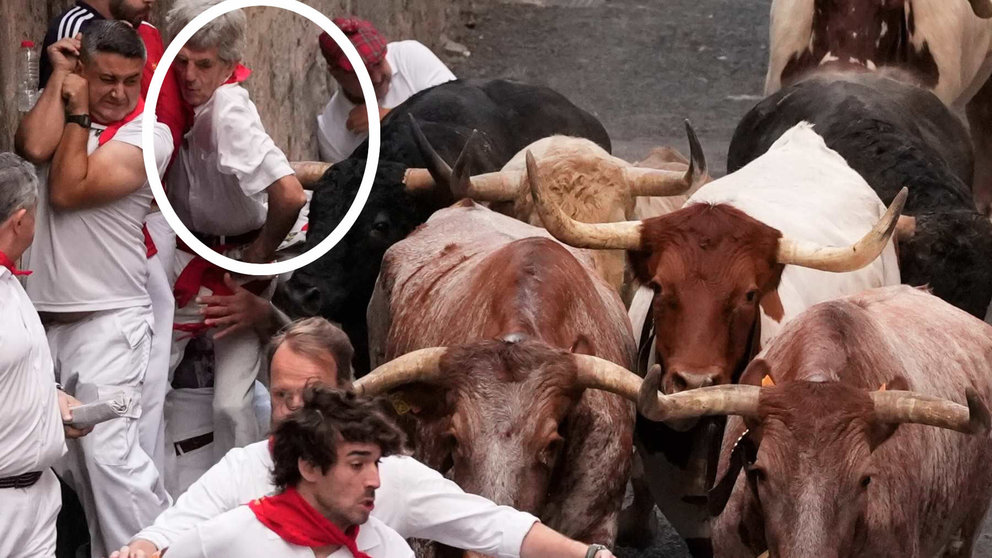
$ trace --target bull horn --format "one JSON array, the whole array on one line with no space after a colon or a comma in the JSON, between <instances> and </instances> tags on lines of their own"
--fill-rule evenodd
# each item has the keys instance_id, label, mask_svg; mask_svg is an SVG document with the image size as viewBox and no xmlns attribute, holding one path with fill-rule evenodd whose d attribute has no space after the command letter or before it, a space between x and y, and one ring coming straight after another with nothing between
<instances>
[{"instance_id":1,"label":"bull horn","mask_svg":"<svg viewBox=\"0 0 992 558\"><path fill-rule=\"evenodd\" d=\"M572 354L578 370L578 383L580 387L587 389L597 389L616 394L636 403L641 382L641 378L624 367L607 360L590 355Z\"/></svg>"},{"instance_id":2,"label":"bull horn","mask_svg":"<svg viewBox=\"0 0 992 558\"><path fill-rule=\"evenodd\" d=\"M844 247L826 247L806 242L790 239L784 236L779 241L777 262L784 265L790 264L829 272L848 272L862 268L876 259L885 247L896 226L898 218L906 201L908 190L904 187L895 198L883 216L865 236L853 245Z\"/></svg>"},{"instance_id":3,"label":"bull horn","mask_svg":"<svg viewBox=\"0 0 992 558\"><path fill-rule=\"evenodd\" d=\"M313 190L316 184L329 168L333 166L332 164L318 161L296 161L289 164L304 189L309 190Z\"/></svg>"},{"instance_id":4,"label":"bull horn","mask_svg":"<svg viewBox=\"0 0 992 558\"><path fill-rule=\"evenodd\" d=\"M373 396L381 394L403 385L414 382L436 383L441 379L440 360L447 351L447 347L436 347L417 350L398 357L380 366L354 383L353 389L358 395Z\"/></svg>"},{"instance_id":5,"label":"bull horn","mask_svg":"<svg viewBox=\"0 0 992 558\"><path fill-rule=\"evenodd\" d=\"M436 183L429 170L424 168L407 168L405 172L403 181L406 191L411 193L421 191L433 191L435 187Z\"/></svg>"},{"instance_id":6,"label":"bull horn","mask_svg":"<svg viewBox=\"0 0 992 558\"><path fill-rule=\"evenodd\" d=\"M549 198L542 185L542 180L535 160L529 149L526 153L527 177L536 208L546 229L557 239L574 247L581 248L639 250L641 246L641 233L642 223L637 221L597 224L583 223L570 218Z\"/></svg>"},{"instance_id":7,"label":"bull horn","mask_svg":"<svg viewBox=\"0 0 992 558\"><path fill-rule=\"evenodd\" d=\"M470 155L479 152L484 141L483 136L475 129L472 134L466 143L453 169L450 187L453 195L456 199L469 198L476 201L492 202L509 201L515 200L520 189L520 181L521 177L519 173L505 173L498 171L470 177L468 166Z\"/></svg>"},{"instance_id":8,"label":"bull horn","mask_svg":"<svg viewBox=\"0 0 992 558\"><path fill-rule=\"evenodd\" d=\"M723 385L699 388L668 395L659 392L661 372L661 365L655 365L649 371L641 385L638 397L637 407L640 414L652 421L665 421L691 419L707 416L730 415L753 416L757 414L760 391L761 387L748 385Z\"/></svg>"},{"instance_id":9,"label":"bull horn","mask_svg":"<svg viewBox=\"0 0 992 558\"><path fill-rule=\"evenodd\" d=\"M419 124L412 114L409 116L418 148L428 165L427 170L433 180L429 186L421 178L419 189L428 189L437 184L449 189L457 200L466 197L478 198L466 194L470 189L469 161L473 154L479 150L484 140L478 129L473 129L471 134L462 148L456 161L454 167L450 167L447 163L433 147L422 130Z\"/></svg>"},{"instance_id":10,"label":"bull horn","mask_svg":"<svg viewBox=\"0 0 992 558\"><path fill-rule=\"evenodd\" d=\"M987 19L992 18L992 0L969 0L969 2L975 15L983 19Z\"/></svg>"},{"instance_id":11,"label":"bull horn","mask_svg":"<svg viewBox=\"0 0 992 558\"><path fill-rule=\"evenodd\" d=\"M685 126L690 146L690 158L689 165L684 173L632 166L625 169L625 176L634 196L670 196L683 194L701 186L708 180L707 166L702 148L696 135L688 120L685 120Z\"/></svg>"},{"instance_id":12,"label":"bull horn","mask_svg":"<svg viewBox=\"0 0 992 558\"><path fill-rule=\"evenodd\" d=\"M409 119L414 134L414 138L419 150L427 163L427 169L436 184L446 185L450 184L452 171L451 168L430 143L423 132L417 120L412 114L408 114Z\"/></svg>"},{"instance_id":13,"label":"bull horn","mask_svg":"<svg viewBox=\"0 0 992 558\"><path fill-rule=\"evenodd\" d=\"M989 432L992 421L989 410L974 389L968 388L966 392L967 406L944 399L914 392L890 390L873 392L869 394L874 403L876 420L887 423L911 423L928 425L949 429L968 434L985 434Z\"/></svg>"}]
</instances>

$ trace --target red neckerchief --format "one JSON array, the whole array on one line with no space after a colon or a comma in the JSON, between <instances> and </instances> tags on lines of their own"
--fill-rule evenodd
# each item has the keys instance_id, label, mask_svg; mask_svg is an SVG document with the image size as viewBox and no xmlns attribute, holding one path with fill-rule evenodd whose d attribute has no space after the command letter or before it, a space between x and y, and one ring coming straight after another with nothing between
<instances>
[{"instance_id":1,"label":"red neckerchief","mask_svg":"<svg viewBox=\"0 0 992 558\"><path fill-rule=\"evenodd\" d=\"M4 252L0 251L0 266L5 267L15 276L26 276L32 274L33 272L29 270L21 270L17 268L15 264Z\"/></svg>"},{"instance_id":2,"label":"red neckerchief","mask_svg":"<svg viewBox=\"0 0 992 558\"><path fill-rule=\"evenodd\" d=\"M135 109L121 120L110 125L99 135L98 145L101 146L111 140L121 127L137 118L143 111L144 107L144 102L143 98L139 97Z\"/></svg>"},{"instance_id":3,"label":"red neckerchief","mask_svg":"<svg viewBox=\"0 0 992 558\"><path fill-rule=\"evenodd\" d=\"M273 496L268 496L253 500L248 505L258 520L288 543L295 545L316 548L332 545L346 546L355 558L370 558L367 554L358 550L356 540L360 526L354 525L344 532L305 501L295 488L291 487L281 493Z\"/></svg>"}]
</instances>

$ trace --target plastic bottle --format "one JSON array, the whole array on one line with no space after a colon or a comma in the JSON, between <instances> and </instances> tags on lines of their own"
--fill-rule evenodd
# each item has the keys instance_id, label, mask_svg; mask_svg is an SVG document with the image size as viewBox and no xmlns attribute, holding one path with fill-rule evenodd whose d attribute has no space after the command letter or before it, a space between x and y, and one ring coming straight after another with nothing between
<instances>
[{"instance_id":1,"label":"plastic bottle","mask_svg":"<svg viewBox=\"0 0 992 558\"><path fill-rule=\"evenodd\" d=\"M39 79L39 56L32 41L22 41L19 58L17 100L18 109L21 113L31 111L39 95L38 87Z\"/></svg>"}]
</instances>

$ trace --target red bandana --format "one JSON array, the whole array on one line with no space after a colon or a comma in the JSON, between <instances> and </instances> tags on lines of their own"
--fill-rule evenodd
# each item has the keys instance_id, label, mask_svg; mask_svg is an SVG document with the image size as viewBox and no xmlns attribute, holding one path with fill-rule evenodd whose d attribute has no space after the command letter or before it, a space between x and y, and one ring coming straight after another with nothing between
<instances>
[{"instance_id":1,"label":"red bandana","mask_svg":"<svg viewBox=\"0 0 992 558\"><path fill-rule=\"evenodd\" d=\"M99 136L98 145L102 146L113 138L116 133L126 124L138 117L143 112L144 106L144 101L140 96L136 106L133 111L122 119L108 126Z\"/></svg>"},{"instance_id":2,"label":"red bandana","mask_svg":"<svg viewBox=\"0 0 992 558\"><path fill-rule=\"evenodd\" d=\"M4 252L0 251L0 266L5 267L15 276L26 276L31 274L34 272L27 270L21 270L16 267L15 264Z\"/></svg>"},{"instance_id":3,"label":"red bandana","mask_svg":"<svg viewBox=\"0 0 992 558\"><path fill-rule=\"evenodd\" d=\"M360 527L356 525L343 532L332 522L318 512L304 500L295 488L289 487L282 493L253 500L248 505L260 522L290 544L314 548L332 545L342 545L348 548L355 558L370 558L367 554L357 549L356 540Z\"/></svg>"}]
</instances>

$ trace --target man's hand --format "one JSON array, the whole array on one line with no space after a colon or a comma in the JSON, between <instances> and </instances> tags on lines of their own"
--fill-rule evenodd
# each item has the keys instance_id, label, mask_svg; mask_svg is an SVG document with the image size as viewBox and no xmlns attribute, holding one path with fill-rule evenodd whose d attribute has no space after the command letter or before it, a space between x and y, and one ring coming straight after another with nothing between
<instances>
[{"instance_id":1,"label":"man's hand","mask_svg":"<svg viewBox=\"0 0 992 558\"><path fill-rule=\"evenodd\" d=\"M358 134L368 133L369 125L366 105L362 104L352 109L347 120L346 125L347 129L352 132ZM379 112L380 122L390 111L390 109L379 107Z\"/></svg>"},{"instance_id":2,"label":"man's hand","mask_svg":"<svg viewBox=\"0 0 992 558\"><path fill-rule=\"evenodd\" d=\"M81 46L80 34L75 37L67 37L54 43L48 47L47 54L51 63L54 72L74 72L78 59Z\"/></svg>"},{"instance_id":3,"label":"man's hand","mask_svg":"<svg viewBox=\"0 0 992 558\"><path fill-rule=\"evenodd\" d=\"M136 539L129 544L123 547L119 550L112 553L109 558L158 558L160 554L156 546L150 542L142 539Z\"/></svg>"},{"instance_id":4,"label":"man's hand","mask_svg":"<svg viewBox=\"0 0 992 558\"><path fill-rule=\"evenodd\" d=\"M70 395L61 390L57 390L59 405L66 437L72 439L80 438L88 434L93 430L93 426L83 429L78 429L67 424L72 421L72 408L81 405L81 402Z\"/></svg>"},{"instance_id":5,"label":"man's hand","mask_svg":"<svg viewBox=\"0 0 992 558\"><path fill-rule=\"evenodd\" d=\"M88 85L86 79L77 74L68 74L62 84L62 97L66 104L66 110L69 115L80 114L85 114L89 112L88 95Z\"/></svg>"},{"instance_id":6,"label":"man's hand","mask_svg":"<svg viewBox=\"0 0 992 558\"><path fill-rule=\"evenodd\" d=\"M207 305L200 311L205 317L204 324L210 327L224 328L213 335L217 339L251 328L258 330L263 329L271 320L272 309L268 301L255 295L233 280L229 273L225 273L224 282L234 294L227 296L220 296L216 295L199 297L196 302Z\"/></svg>"}]
</instances>

